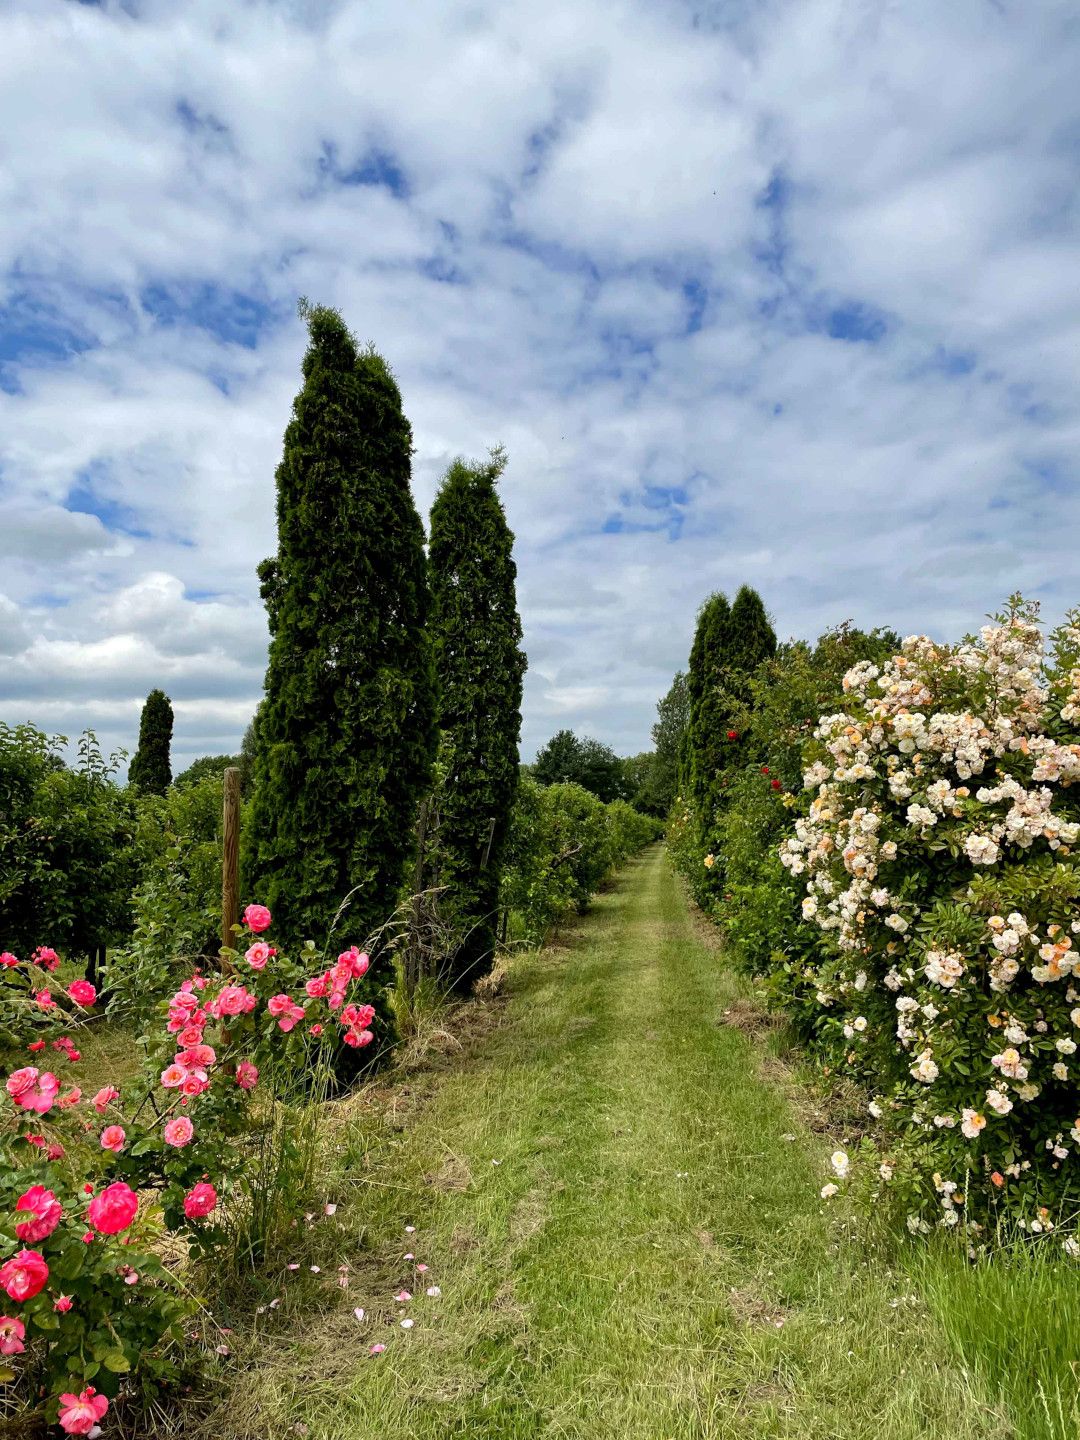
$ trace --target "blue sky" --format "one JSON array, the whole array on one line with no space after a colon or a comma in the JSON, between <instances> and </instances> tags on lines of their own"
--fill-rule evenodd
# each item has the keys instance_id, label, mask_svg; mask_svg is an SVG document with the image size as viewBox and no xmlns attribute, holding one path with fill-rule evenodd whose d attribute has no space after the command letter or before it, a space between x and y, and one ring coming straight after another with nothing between
<instances>
[{"instance_id":1,"label":"blue sky","mask_svg":"<svg viewBox=\"0 0 1080 1440\"><path fill-rule=\"evenodd\" d=\"M696 606L711 589L757 585L783 634L811 635L844 618L944 636L963 634L1015 588L1041 599L1051 619L1080 597L1076 566L1080 416L1079 16L1072 4L996 0L770 0L696 4L686 0L470 0L189 0L8 0L0 9L0 718L73 734L89 723L111 744L132 744L142 697L158 684L175 699L177 763L235 746L260 694L267 639L253 567L274 548L273 475L304 348L297 296L331 303L392 362L415 433L415 496L425 514L449 459L505 444L511 459L502 489L516 536L528 658L524 753L567 724L631 751L646 747L656 700L687 655Z\"/></svg>"}]
</instances>

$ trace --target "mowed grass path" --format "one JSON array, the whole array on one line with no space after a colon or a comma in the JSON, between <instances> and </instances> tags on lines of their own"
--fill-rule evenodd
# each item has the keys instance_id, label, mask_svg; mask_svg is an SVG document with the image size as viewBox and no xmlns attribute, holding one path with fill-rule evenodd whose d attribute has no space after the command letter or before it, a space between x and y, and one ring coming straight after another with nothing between
<instances>
[{"instance_id":1,"label":"mowed grass path","mask_svg":"<svg viewBox=\"0 0 1080 1440\"><path fill-rule=\"evenodd\" d=\"M802 1130L779 1085L759 1077L752 1040L721 1022L739 987L697 933L663 850L657 847L633 864L559 949L542 952L515 969L506 1021L440 1083L392 1158L398 1182L384 1193L380 1242L389 1286L399 1254L412 1249L431 1271L412 1284L414 1329L400 1330L395 1307L358 1326L349 1313L301 1335L289 1375L279 1365L239 1386L232 1413L241 1434L306 1434L310 1440L378 1437L382 1440L535 1440L697 1440L701 1437L797 1437L801 1440L1002 1440L1012 1432L977 1384L957 1369L927 1312L898 1298L912 1287L843 1242L818 1197L825 1141ZM376 1359L366 1353L376 1339L388 1345ZM441 1298L423 1295L430 1281L441 1286Z\"/></svg>"}]
</instances>

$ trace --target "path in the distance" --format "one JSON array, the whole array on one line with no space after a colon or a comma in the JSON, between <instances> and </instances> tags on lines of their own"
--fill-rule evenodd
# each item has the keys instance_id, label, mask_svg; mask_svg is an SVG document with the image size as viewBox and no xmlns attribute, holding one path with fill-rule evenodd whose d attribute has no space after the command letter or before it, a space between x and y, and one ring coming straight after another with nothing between
<instances>
[{"instance_id":1,"label":"path in the distance","mask_svg":"<svg viewBox=\"0 0 1080 1440\"><path fill-rule=\"evenodd\" d=\"M825 1142L801 1129L778 1081L762 1077L752 1039L722 1021L739 988L693 921L664 851L658 846L632 865L560 948L542 952L516 972L507 1021L441 1085L405 1143L420 1181L402 1213L419 1227L407 1242L430 1263L443 1295L415 1307L415 1329L395 1336L376 1361L360 1345L351 1375L300 1389L292 1412L311 1440L472 1437L476 1440L697 1440L701 1437L799 1437L806 1440L981 1440L1001 1434L948 1363L925 1314L890 1305L901 1283L837 1240L818 1195Z\"/></svg>"}]
</instances>

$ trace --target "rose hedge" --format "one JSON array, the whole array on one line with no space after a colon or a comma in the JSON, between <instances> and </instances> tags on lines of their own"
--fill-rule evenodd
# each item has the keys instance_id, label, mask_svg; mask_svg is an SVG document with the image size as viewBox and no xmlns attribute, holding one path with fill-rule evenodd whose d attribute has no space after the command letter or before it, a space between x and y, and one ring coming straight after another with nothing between
<instances>
[{"instance_id":1,"label":"rose hedge","mask_svg":"<svg viewBox=\"0 0 1080 1440\"><path fill-rule=\"evenodd\" d=\"M1037 1232L1073 1224L1078 1199L1080 1124L1076 1053L1080 1038L1080 852L1080 614L1071 614L1045 651L1034 608L1014 597L1006 613L965 643L951 647L913 636L887 664L858 663L845 677L843 701L819 720L807 750L804 786L813 800L780 848L780 859L802 892L802 918L817 934L801 965L774 951L789 990L813 1009L812 1029L830 1064L874 1089L871 1113L883 1126L885 1155L874 1152L873 1184L901 1198L911 1230L965 1223L979 1236L996 1214ZM841 1154L834 1167L842 1178L851 1167Z\"/></svg>"}]
</instances>

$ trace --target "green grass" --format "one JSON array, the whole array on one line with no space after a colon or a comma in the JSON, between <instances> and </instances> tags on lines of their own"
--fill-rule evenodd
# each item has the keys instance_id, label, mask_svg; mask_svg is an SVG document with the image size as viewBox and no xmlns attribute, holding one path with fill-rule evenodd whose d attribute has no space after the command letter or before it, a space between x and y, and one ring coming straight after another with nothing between
<instances>
[{"instance_id":1,"label":"green grass","mask_svg":"<svg viewBox=\"0 0 1080 1440\"><path fill-rule=\"evenodd\" d=\"M663 852L656 848L630 867L563 947L519 961L501 1023L455 1063L404 1088L426 1090L425 1103L378 1121L362 1105L339 1129L339 1179L328 1179L329 1191L352 1190L333 1243L352 1268L348 1290L305 1291L235 1342L234 1382L202 1432L224 1440L299 1433L313 1440L377 1437L381 1440L533 1440L696 1440L700 1437L797 1437L801 1440L1003 1440L1015 1434L991 1382L952 1357L944 1331L923 1306L907 1299L912 1280L852 1241L817 1199L824 1142L802 1129L779 1087L760 1077L751 1039L721 1020L740 988L696 934ZM403 1255L409 1249L432 1268L420 1281ZM401 1285L417 1296L408 1306L392 1300ZM438 1300L423 1295L431 1281L443 1290ZM384 1355L368 1358L374 1341L387 1344Z\"/></svg>"},{"instance_id":2,"label":"green grass","mask_svg":"<svg viewBox=\"0 0 1080 1440\"><path fill-rule=\"evenodd\" d=\"M1063 1261L1055 1241L1012 1244L972 1265L957 1245L936 1246L918 1253L914 1274L919 1292L969 1368L1005 1397L1018 1434L1026 1440L1055 1440L1080 1434L1080 1267Z\"/></svg>"}]
</instances>

